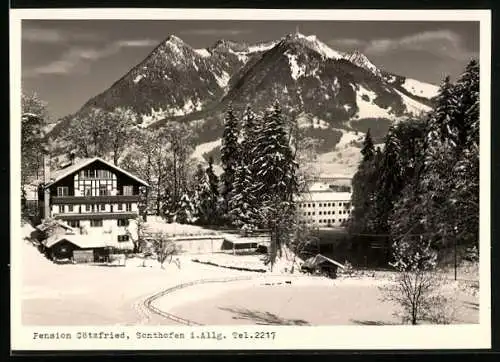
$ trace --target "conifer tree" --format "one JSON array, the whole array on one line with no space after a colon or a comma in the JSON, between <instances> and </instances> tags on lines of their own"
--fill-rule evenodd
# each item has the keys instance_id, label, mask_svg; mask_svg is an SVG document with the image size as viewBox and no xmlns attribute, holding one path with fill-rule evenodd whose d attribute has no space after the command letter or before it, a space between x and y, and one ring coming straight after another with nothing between
<instances>
[{"instance_id":1,"label":"conifer tree","mask_svg":"<svg viewBox=\"0 0 500 362\"><path fill-rule=\"evenodd\" d=\"M235 174L239 161L238 138L238 121L234 114L231 104L227 109L224 121L224 127L221 150L221 158L223 170L224 172L222 176L223 186L222 192L223 200L223 213L227 214L229 210L229 201L233 190Z\"/></svg>"},{"instance_id":2,"label":"conifer tree","mask_svg":"<svg viewBox=\"0 0 500 362\"><path fill-rule=\"evenodd\" d=\"M256 131L257 127L256 117L250 107L247 107L243 119L243 124L240 135L241 142L239 146L240 154L239 162L235 174L235 180L234 187L229 204L229 214L234 225L248 229L252 229L258 225L258 200L253 192L252 188L256 179L256 170L252 164L254 156L253 151L257 141L257 135Z\"/></svg>"},{"instance_id":3,"label":"conifer tree","mask_svg":"<svg viewBox=\"0 0 500 362\"><path fill-rule=\"evenodd\" d=\"M289 138L284 128L285 124L279 103L276 102L271 111L266 112L260 133L254 151L254 160L253 167L257 170L256 174L257 178L254 189L255 194L261 198L261 211L271 232L271 241L268 261L272 268L277 256L281 256L282 247L290 238L291 226L295 217L295 202L294 198L298 189L297 177L296 173L298 167L289 143Z\"/></svg>"},{"instance_id":4,"label":"conifer tree","mask_svg":"<svg viewBox=\"0 0 500 362\"><path fill-rule=\"evenodd\" d=\"M209 223L212 224L219 224L221 220L221 212L219 209L219 179L215 173L213 169L213 157L210 157L208 161L208 166L206 170L207 179L208 183L208 191L209 191L207 207L209 214L210 212Z\"/></svg>"},{"instance_id":5,"label":"conifer tree","mask_svg":"<svg viewBox=\"0 0 500 362\"><path fill-rule=\"evenodd\" d=\"M192 202L191 199L187 193L184 193L180 199L179 203L179 207L177 212L176 221L179 223L184 224L191 223L195 220L194 213L195 215L195 210Z\"/></svg>"},{"instance_id":6,"label":"conifer tree","mask_svg":"<svg viewBox=\"0 0 500 362\"><path fill-rule=\"evenodd\" d=\"M383 153L375 151L372 139L369 131L367 131L361 152L362 158L357 171L353 177L352 184L353 191L351 199L353 207L353 211L349 220L348 225L350 232L355 233L359 233L369 231L372 225L369 221L369 216L374 202L378 178L378 171L379 165L383 158Z\"/></svg>"},{"instance_id":7,"label":"conifer tree","mask_svg":"<svg viewBox=\"0 0 500 362\"><path fill-rule=\"evenodd\" d=\"M361 151L361 153L363 157L363 161L368 161L372 159L374 155L375 151L374 145L371 136L370 129L368 129L363 143L363 147Z\"/></svg>"}]
</instances>

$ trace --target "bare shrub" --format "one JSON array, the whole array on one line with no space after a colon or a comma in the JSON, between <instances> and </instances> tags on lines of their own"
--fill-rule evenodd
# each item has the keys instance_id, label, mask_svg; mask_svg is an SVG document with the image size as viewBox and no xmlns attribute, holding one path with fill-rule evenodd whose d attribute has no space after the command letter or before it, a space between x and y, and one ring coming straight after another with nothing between
<instances>
[{"instance_id":1,"label":"bare shrub","mask_svg":"<svg viewBox=\"0 0 500 362\"><path fill-rule=\"evenodd\" d=\"M436 269L437 254L430 248L430 244L422 239L415 243L401 241L394 243L394 250L393 254L395 261L392 265L396 268L398 272L393 281L381 288L383 295L381 299L385 301L395 302L399 306L399 310L394 314L401 317L403 323L410 323L415 326L419 322L424 321L435 324L448 324L452 322L455 314L453 299L445 296L442 292L444 280Z\"/></svg>"}]
</instances>

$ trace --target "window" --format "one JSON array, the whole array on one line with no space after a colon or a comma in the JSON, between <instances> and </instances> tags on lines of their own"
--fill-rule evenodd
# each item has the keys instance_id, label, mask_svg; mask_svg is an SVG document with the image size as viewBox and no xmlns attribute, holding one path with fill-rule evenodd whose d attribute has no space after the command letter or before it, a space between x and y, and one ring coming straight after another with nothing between
<instances>
[{"instance_id":1,"label":"window","mask_svg":"<svg viewBox=\"0 0 500 362\"><path fill-rule=\"evenodd\" d=\"M129 220L127 219L118 219L117 222L117 226L128 226L129 224Z\"/></svg>"},{"instance_id":2,"label":"window","mask_svg":"<svg viewBox=\"0 0 500 362\"><path fill-rule=\"evenodd\" d=\"M74 206L72 205L68 205L68 210L69 212L73 212L74 208Z\"/></svg>"},{"instance_id":3,"label":"window","mask_svg":"<svg viewBox=\"0 0 500 362\"><path fill-rule=\"evenodd\" d=\"M322 207L322 203L319 203L319 207Z\"/></svg>"},{"instance_id":4,"label":"window","mask_svg":"<svg viewBox=\"0 0 500 362\"><path fill-rule=\"evenodd\" d=\"M307 215L310 216L311 214L311 212L307 212Z\"/></svg>"},{"instance_id":5,"label":"window","mask_svg":"<svg viewBox=\"0 0 500 362\"><path fill-rule=\"evenodd\" d=\"M106 185L100 185L99 188L99 195L102 196L109 195L109 192Z\"/></svg>"},{"instance_id":6,"label":"window","mask_svg":"<svg viewBox=\"0 0 500 362\"><path fill-rule=\"evenodd\" d=\"M118 235L118 241L120 242L124 242L129 240L129 235Z\"/></svg>"},{"instance_id":7,"label":"window","mask_svg":"<svg viewBox=\"0 0 500 362\"><path fill-rule=\"evenodd\" d=\"M311 204L306 205L309 207L311 207Z\"/></svg>"},{"instance_id":8,"label":"window","mask_svg":"<svg viewBox=\"0 0 500 362\"><path fill-rule=\"evenodd\" d=\"M322 211L319 211L319 215L322 215Z\"/></svg>"},{"instance_id":9,"label":"window","mask_svg":"<svg viewBox=\"0 0 500 362\"><path fill-rule=\"evenodd\" d=\"M128 186L123 186L123 195L129 196L133 195L133 186L127 185Z\"/></svg>"},{"instance_id":10,"label":"window","mask_svg":"<svg viewBox=\"0 0 500 362\"><path fill-rule=\"evenodd\" d=\"M332 211L332 214L335 214L335 211Z\"/></svg>"},{"instance_id":11,"label":"window","mask_svg":"<svg viewBox=\"0 0 500 362\"><path fill-rule=\"evenodd\" d=\"M92 211L91 210L91 205L90 204L86 204L85 206L85 210L88 212Z\"/></svg>"},{"instance_id":12,"label":"window","mask_svg":"<svg viewBox=\"0 0 500 362\"><path fill-rule=\"evenodd\" d=\"M331 203L328 203L328 207L332 206L331 205Z\"/></svg>"},{"instance_id":13,"label":"window","mask_svg":"<svg viewBox=\"0 0 500 362\"><path fill-rule=\"evenodd\" d=\"M57 196L69 196L69 187L65 186L58 186L57 189Z\"/></svg>"},{"instance_id":14,"label":"window","mask_svg":"<svg viewBox=\"0 0 500 362\"><path fill-rule=\"evenodd\" d=\"M315 203L314 204L313 202L312 207L315 207Z\"/></svg>"},{"instance_id":15,"label":"window","mask_svg":"<svg viewBox=\"0 0 500 362\"><path fill-rule=\"evenodd\" d=\"M68 225L71 227L75 228L80 227L80 220L68 220Z\"/></svg>"},{"instance_id":16,"label":"window","mask_svg":"<svg viewBox=\"0 0 500 362\"><path fill-rule=\"evenodd\" d=\"M132 210L132 205L131 203L127 203L126 206L126 211L129 212Z\"/></svg>"},{"instance_id":17,"label":"window","mask_svg":"<svg viewBox=\"0 0 500 362\"><path fill-rule=\"evenodd\" d=\"M102 227L103 225L103 220L101 219L97 219L93 220L90 220L90 226L93 227Z\"/></svg>"},{"instance_id":18,"label":"window","mask_svg":"<svg viewBox=\"0 0 500 362\"><path fill-rule=\"evenodd\" d=\"M89 186L85 186L84 191L84 196L92 196L92 188Z\"/></svg>"},{"instance_id":19,"label":"window","mask_svg":"<svg viewBox=\"0 0 500 362\"><path fill-rule=\"evenodd\" d=\"M315 214L314 210L312 213L313 217Z\"/></svg>"},{"instance_id":20,"label":"window","mask_svg":"<svg viewBox=\"0 0 500 362\"><path fill-rule=\"evenodd\" d=\"M105 204L101 204L100 207L101 211L105 211L106 207L106 205Z\"/></svg>"},{"instance_id":21,"label":"window","mask_svg":"<svg viewBox=\"0 0 500 362\"><path fill-rule=\"evenodd\" d=\"M111 179L112 177L112 173L110 171L106 170L98 170L97 173L97 177L100 179Z\"/></svg>"},{"instance_id":22,"label":"window","mask_svg":"<svg viewBox=\"0 0 500 362\"><path fill-rule=\"evenodd\" d=\"M332 206L335 207L335 203L332 203Z\"/></svg>"},{"instance_id":23,"label":"window","mask_svg":"<svg viewBox=\"0 0 500 362\"><path fill-rule=\"evenodd\" d=\"M64 205L58 205L58 213L64 213Z\"/></svg>"},{"instance_id":24,"label":"window","mask_svg":"<svg viewBox=\"0 0 500 362\"><path fill-rule=\"evenodd\" d=\"M117 205L117 209L118 211L122 211L123 209L123 203L122 205L121 203Z\"/></svg>"}]
</instances>

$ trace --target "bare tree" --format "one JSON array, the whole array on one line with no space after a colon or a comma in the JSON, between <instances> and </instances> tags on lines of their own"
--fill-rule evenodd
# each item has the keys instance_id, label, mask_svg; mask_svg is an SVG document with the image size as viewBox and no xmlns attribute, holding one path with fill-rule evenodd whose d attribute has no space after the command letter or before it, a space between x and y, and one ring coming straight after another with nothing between
<instances>
[{"instance_id":1,"label":"bare tree","mask_svg":"<svg viewBox=\"0 0 500 362\"><path fill-rule=\"evenodd\" d=\"M430 248L430 244L422 241L411 243L404 239L394 243L394 266L397 270L397 274L393 282L381 287L383 295L382 300L394 302L399 305L401 311L394 313L402 318L403 323L410 323L414 325L421 321L427 321L438 324L447 324L451 322L454 314L453 301L445 297L441 292L443 281L436 269L437 254Z\"/></svg>"}]
</instances>

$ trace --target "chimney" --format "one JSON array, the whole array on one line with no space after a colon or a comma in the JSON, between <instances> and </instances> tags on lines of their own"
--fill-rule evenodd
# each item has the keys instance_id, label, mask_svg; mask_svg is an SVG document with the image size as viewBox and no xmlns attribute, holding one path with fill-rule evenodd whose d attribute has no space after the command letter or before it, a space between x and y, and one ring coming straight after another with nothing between
<instances>
[{"instance_id":1,"label":"chimney","mask_svg":"<svg viewBox=\"0 0 500 362\"><path fill-rule=\"evenodd\" d=\"M44 206L43 219L47 219L50 218L51 214L50 209L50 189L45 187L44 192ZM48 184L50 181L50 157L48 153L44 153L43 157L44 173L44 186Z\"/></svg>"},{"instance_id":2,"label":"chimney","mask_svg":"<svg viewBox=\"0 0 500 362\"><path fill-rule=\"evenodd\" d=\"M43 157L43 168L44 180L44 184L46 184L50 182L50 157L48 154L44 154Z\"/></svg>"},{"instance_id":3,"label":"chimney","mask_svg":"<svg viewBox=\"0 0 500 362\"><path fill-rule=\"evenodd\" d=\"M71 151L69 155L70 166L71 165L75 164L74 163L75 157L75 152L73 151Z\"/></svg>"}]
</instances>

